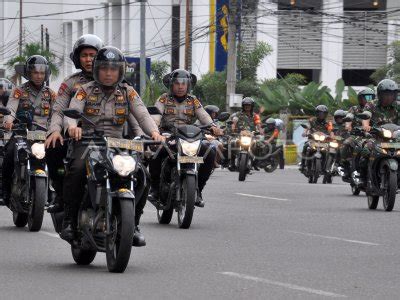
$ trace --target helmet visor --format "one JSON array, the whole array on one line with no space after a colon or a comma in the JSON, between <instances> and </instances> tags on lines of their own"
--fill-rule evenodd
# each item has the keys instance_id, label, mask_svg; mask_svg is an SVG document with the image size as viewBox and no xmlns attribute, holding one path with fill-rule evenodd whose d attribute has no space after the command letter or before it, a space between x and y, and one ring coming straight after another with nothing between
<instances>
[{"instance_id":1,"label":"helmet visor","mask_svg":"<svg viewBox=\"0 0 400 300\"><path fill-rule=\"evenodd\" d=\"M173 78L172 81L173 85L174 83L185 84L189 85L190 81L190 79L186 78Z\"/></svg>"},{"instance_id":2,"label":"helmet visor","mask_svg":"<svg viewBox=\"0 0 400 300\"><path fill-rule=\"evenodd\" d=\"M115 86L123 80L125 73L125 62L95 61L94 66L94 79L99 83L105 86Z\"/></svg>"},{"instance_id":3,"label":"helmet visor","mask_svg":"<svg viewBox=\"0 0 400 300\"><path fill-rule=\"evenodd\" d=\"M30 81L34 82L35 85L41 85L43 82L48 80L50 73L49 66L45 64L29 64L27 67L26 73L27 77Z\"/></svg>"},{"instance_id":4,"label":"helmet visor","mask_svg":"<svg viewBox=\"0 0 400 300\"><path fill-rule=\"evenodd\" d=\"M375 95L369 94L367 95L363 95L364 99L368 102L373 101L375 99Z\"/></svg>"}]
</instances>

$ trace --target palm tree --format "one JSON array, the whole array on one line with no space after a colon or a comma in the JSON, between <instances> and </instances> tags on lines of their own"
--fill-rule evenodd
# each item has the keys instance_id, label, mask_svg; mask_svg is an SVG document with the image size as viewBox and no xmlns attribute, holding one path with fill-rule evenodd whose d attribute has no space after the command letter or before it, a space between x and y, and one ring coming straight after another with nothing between
<instances>
[{"instance_id":1,"label":"palm tree","mask_svg":"<svg viewBox=\"0 0 400 300\"><path fill-rule=\"evenodd\" d=\"M57 77L59 73L59 67L55 61L57 57L51 50L42 49L40 43L29 43L25 45L21 56L19 55L8 60L6 64L10 70L12 70L13 74L10 79L14 82L16 82L17 75L14 70L14 66L17 64L24 64L29 57L33 55L39 55L43 56L48 60L51 73L53 78Z\"/></svg>"}]
</instances>

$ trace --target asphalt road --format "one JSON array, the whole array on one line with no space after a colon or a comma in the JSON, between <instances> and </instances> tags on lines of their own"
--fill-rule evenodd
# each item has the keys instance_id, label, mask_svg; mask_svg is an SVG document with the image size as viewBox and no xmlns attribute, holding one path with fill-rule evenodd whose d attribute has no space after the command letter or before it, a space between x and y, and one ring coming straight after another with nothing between
<instances>
[{"instance_id":1,"label":"asphalt road","mask_svg":"<svg viewBox=\"0 0 400 300\"><path fill-rule=\"evenodd\" d=\"M74 264L68 245L56 236L48 215L40 233L30 233L26 229L18 229L13 226L10 212L4 207L0 208L0 294L2 299L98 299L114 297L141 299L300 299L345 297L358 298L399 299L400 290L400 238L400 214L396 209L388 214L380 208L376 211L368 210L365 196L351 197L349 187L335 179L332 185L311 185L306 182L306 178L293 168L271 174L260 172L251 175L245 183L238 182L236 173L216 171L205 192L206 208L196 209L192 227L188 230L177 229L176 216L170 225L166 226L157 224L155 210L149 203L146 207L141 227L149 245L142 248L133 248L130 264L124 274L112 274L107 271L104 254L99 253L92 265L81 267Z\"/></svg>"}]
</instances>

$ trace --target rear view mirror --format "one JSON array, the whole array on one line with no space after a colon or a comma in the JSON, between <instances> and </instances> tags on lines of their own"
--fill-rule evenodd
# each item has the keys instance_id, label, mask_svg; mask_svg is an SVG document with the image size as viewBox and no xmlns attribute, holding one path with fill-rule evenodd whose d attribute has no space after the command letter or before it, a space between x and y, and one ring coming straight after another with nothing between
<instances>
[{"instance_id":1,"label":"rear view mirror","mask_svg":"<svg viewBox=\"0 0 400 300\"><path fill-rule=\"evenodd\" d=\"M356 114L358 115L356 116L362 120L369 120L371 118L372 114L370 112L366 111L360 114Z\"/></svg>"},{"instance_id":2,"label":"rear view mirror","mask_svg":"<svg viewBox=\"0 0 400 300\"><path fill-rule=\"evenodd\" d=\"M229 119L230 115L230 113L226 112L221 112L218 117L218 120L222 122L223 122Z\"/></svg>"},{"instance_id":3,"label":"rear view mirror","mask_svg":"<svg viewBox=\"0 0 400 300\"><path fill-rule=\"evenodd\" d=\"M161 115L161 113L158 108L154 106L151 106L147 108L148 111L150 115Z\"/></svg>"},{"instance_id":4,"label":"rear view mirror","mask_svg":"<svg viewBox=\"0 0 400 300\"><path fill-rule=\"evenodd\" d=\"M4 116L9 115L11 114L11 110L5 107L0 107L0 114Z\"/></svg>"},{"instance_id":5,"label":"rear view mirror","mask_svg":"<svg viewBox=\"0 0 400 300\"><path fill-rule=\"evenodd\" d=\"M24 77L25 75L25 64L17 64L13 66L15 67L14 68L17 74Z\"/></svg>"},{"instance_id":6,"label":"rear view mirror","mask_svg":"<svg viewBox=\"0 0 400 300\"><path fill-rule=\"evenodd\" d=\"M309 126L305 124L300 124L301 127L305 129L309 129Z\"/></svg>"}]
</instances>

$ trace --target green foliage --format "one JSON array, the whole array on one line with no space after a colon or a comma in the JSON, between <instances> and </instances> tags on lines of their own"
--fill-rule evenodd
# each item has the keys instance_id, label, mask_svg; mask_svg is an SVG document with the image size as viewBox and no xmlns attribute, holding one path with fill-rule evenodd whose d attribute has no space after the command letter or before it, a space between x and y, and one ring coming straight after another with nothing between
<instances>
[{"instance_id":1,"label":"green foliage","mask_svg":"<svg viewBox=\"0 0 400 300\"><path fill-rule=\"evenodd\" d=\"M7 65L9 69L13 70L14 69L14 65L20 63L25 64L26 61L30 56L35 55L39 55L43 56L47 59L49 63L49 67L51 71L53 79L57 77L59 73L59 63L56 63L56 55L51 51L46 50L41 48L41 45L38 43L28 43L30 44L26 44L22 50L22 54L23 55L14 57L7 61L6 64Z\"/></svg>"},{"instance_id":2,"label":"green foliage","mask_svg":"<svg viewBox=\"0 0 400 300\"><path fill-rule=\"evenodd\" d=\"M262 96L257 99L259 105L264 107L266 113L269 114L277 113L282 110L287 110L293 114L301 114L308 115L313 114L315 107L321 104L326 105L331 113L338 109L347 109L356 104L357 102L357 93L350 87L348 91L348 99L342 99L342 95L344 91L345 87L343 80L339 79L336 84L335 90L338 95L334 98L331 94L330 89L320 83L310 82L301 89L300 89L299 85L304 83L304 78L297 75L288 76L283 79L277 79L266 81L264 81L260 89Z\"/></svg>"},{"instance_id":3,"label":"green foliage","mask_svg":"<svg viewBox=\"0 0 400 300\"><path fill-rule=\"evenodd\" d=\"M164 61L155 61L151 63L151 73L150 78L147 78L145 92L142 98L145 104L149 106L153 105L160 95L168 91L164 85L162 81L163 77L167 74L170 66L168 62Z\"/></svg>"},{"instance_id":4,"label":"green foliage","mask_svg":"<svg viewBox=\"0 0 400 300\"><path fill-rule=\"evenodd\" d=\"M245 80L250 80L257 81L257 69L261 63L264 58L269 55L272 51L271 46L264 42L258 42L255 47L252 51L248 51L248 49L244 46L239 46L238 52L237 67L241 75L241 78Z\"/></svg>"},{"instance_id":5,"label":"green foliage","mask_svg":"<svg viewBox=\"0 0 400 300\"><path fill-rule=\"evenodd\" d=\"M193 91L193 95L194 94L201 99L204 105L210 104L217 105L221 109L225 109L226 95L226 71L220 72L208 73L202 76L201 80L199 80Z\"/></svg>"},{"instance_id":6,"label":"green foliage","mask_svg":"<svg viewBox=\"0 0 400 300\"><path fill-rule=\"evenodd\" d=\"M388 54L390 63L377 69L371 76L371 79L376 83L377 83L383 79L388 78L390 78L397 82L400 82L400 41L395 41L389 45L388 50Z\"/></svg>"}]
</instances>

